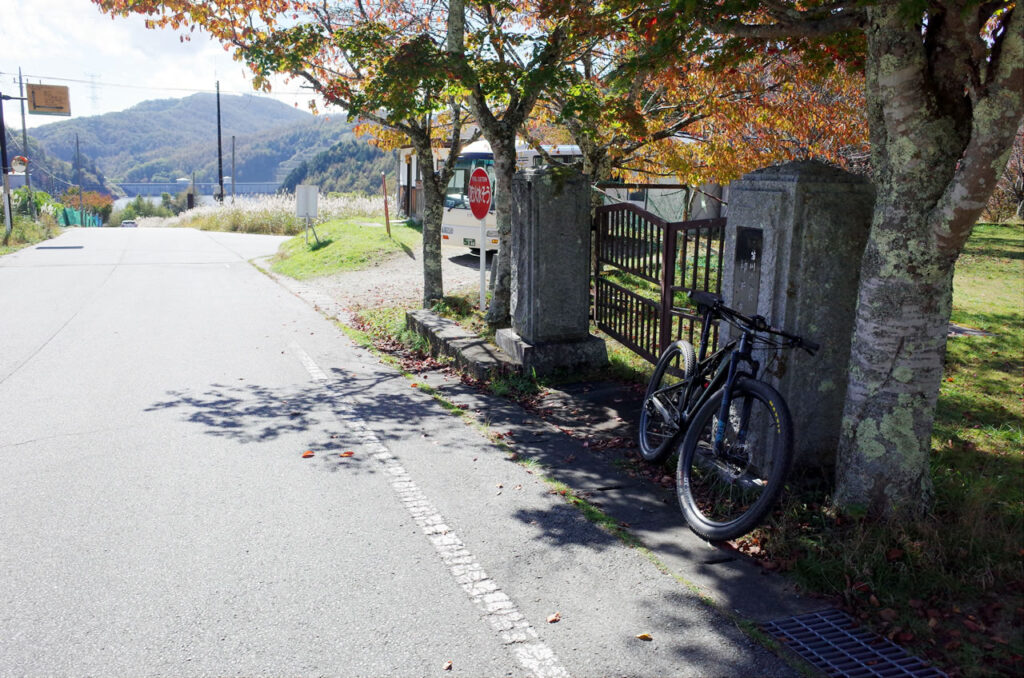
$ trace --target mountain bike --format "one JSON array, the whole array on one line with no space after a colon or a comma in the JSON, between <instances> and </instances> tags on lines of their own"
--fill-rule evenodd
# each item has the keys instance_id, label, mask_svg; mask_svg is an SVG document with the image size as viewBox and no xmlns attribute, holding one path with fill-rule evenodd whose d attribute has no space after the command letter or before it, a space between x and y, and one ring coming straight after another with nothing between
<instances>
[{"instance_id":1,"label":"mountain bike","mask_svg":"<svg viewBox=\"0 0 1024 678\"><path fill-rule=\"evenodd\" d=\"M718 295L693 290L689 295L703 318L699 351L683 339L669 345L659 358L645 395L640 420L639 442L642 457L651 462L663 462L674 449L679 453L676 477L679 504L690 529L707 541L722 541L736 538L752 530L775 504L782 490L792 460L793 428L788 406L776 389L758 378L762 365L754 357L754 350L802 348L812 355L820 348L816 343L772 327L763 316L747 316L726 306ZM738 336L708 356L709 339L716 320L738 329Z\"/></svg>"}]
</instances>

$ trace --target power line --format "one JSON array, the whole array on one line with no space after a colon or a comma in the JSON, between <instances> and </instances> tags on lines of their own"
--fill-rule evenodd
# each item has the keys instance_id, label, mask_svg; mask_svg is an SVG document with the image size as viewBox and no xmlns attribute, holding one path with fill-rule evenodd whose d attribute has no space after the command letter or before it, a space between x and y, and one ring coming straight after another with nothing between
<instances>
[{"instance_id":1,"label":"power line","mask_svg":"<svg viewBox=\"0 0 1024 678\"><path fill-rule=\"evenodd\" d=\"M194 93L216 93L213 89L166 87L112 83L99 81L94 78L88 79L80 79L24 74L24 79L33 78L39 80L85 84L91 87L106 87L152 91L168 91ZM242 95L265 96L283 95L310 96L314 93L310 87L309 91L289 91L273 90L269 93L254 90L246 91L239 91L221 90L222 93ZM0 76L15 76L15 73L0 71Z\"/></svg>"}]
</instances>

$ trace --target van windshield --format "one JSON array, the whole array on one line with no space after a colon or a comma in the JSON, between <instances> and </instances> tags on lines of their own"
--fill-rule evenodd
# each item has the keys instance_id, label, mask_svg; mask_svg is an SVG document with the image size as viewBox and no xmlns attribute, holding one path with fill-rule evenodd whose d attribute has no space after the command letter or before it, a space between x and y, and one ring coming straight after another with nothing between
<instances>
[{"instance_id":1,"label":"van windshield","mask_svg":"<svg viewBox=\"0 0 1024 678\"><path fill-rule=\"evenodd\" d=\"M493 157L488 154L460 156L456 161L454 174L447 187L444 202L445 208L470 209L468 190L469 179L474 169L481 167L487 171L492 187L492 197L491 210L494 205L494 197L497 189L493 165Z\"/></svg>"}]
</instances>

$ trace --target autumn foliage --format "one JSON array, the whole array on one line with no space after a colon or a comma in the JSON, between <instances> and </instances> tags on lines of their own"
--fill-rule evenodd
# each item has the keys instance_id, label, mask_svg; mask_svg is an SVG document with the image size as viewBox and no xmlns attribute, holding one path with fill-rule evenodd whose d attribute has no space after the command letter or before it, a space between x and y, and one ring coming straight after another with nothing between
<instances>
[{"instance_id":1,"label":"autumn foliage","mask_svg":"<svg viewBox=\"0 0 1024 678\"><path fill-rule=\"evenodd\" d=\"M66 190L64 194L59 198L59 202L70 208L77 209L81 204L88 212L97 214L108 215L113 207L113 198L109 195L95 191L85 191L83 194L78 187L72 186Z\"/></svg>"}]
</instances>

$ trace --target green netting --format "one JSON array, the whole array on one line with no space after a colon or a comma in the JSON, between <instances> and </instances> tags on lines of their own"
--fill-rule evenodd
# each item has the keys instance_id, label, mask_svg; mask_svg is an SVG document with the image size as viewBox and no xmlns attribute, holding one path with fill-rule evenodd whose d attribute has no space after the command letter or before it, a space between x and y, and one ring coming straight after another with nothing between
<instances>
[{"instance_id":1,"label":"green netting","mask_svg":"<svg viewBox=\"0 0 1024 678\"><path fill-rule=\"evenodd\" d=\"M61 212L58 218L60 225L65 226L76 226L97 227L102 226L101 218L96 215L85 213L84 214L78 210L68 208L64 208Z\"/></svg>"}]
</instances>

